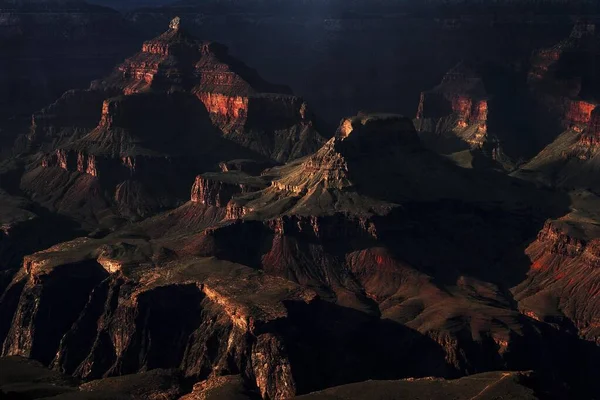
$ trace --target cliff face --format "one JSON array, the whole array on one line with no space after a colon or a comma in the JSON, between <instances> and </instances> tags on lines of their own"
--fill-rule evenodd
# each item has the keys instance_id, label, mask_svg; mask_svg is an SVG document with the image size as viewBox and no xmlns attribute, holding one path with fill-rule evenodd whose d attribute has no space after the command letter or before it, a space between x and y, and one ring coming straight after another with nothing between
<instances>
[{"instance_id":1,"label":"cliff face","mask_svg":"<svg viewBox=\"0 0 600 400\"><path fill-rule=\"evenodd\" d=\"M421 93L415 124L419 132L430 133L443 137L457 137L471 147L481 148L487 140L488 96L480 76L464 64L459 64L446 74L441 84L433 90Z\"/></svg>"},{"instance_id":2,"label":"cliff face","mask_svg":"<svg viewBox=\"0 0 600 400\"><path fill-rule=\"evenodd\" d=\"M191 190L191 201L202 204L219 207L226 207L234 195L255 192L263 188L265 184L258 179L240 174L231 173L229 174L208 174L197 176Z\"/></svg>"},{"instance_id":3,"label":"cliff face","mask_svg":"<svg viewBox=\"0 0 600 400\"><path fill-rule=\"evenodd\" d=\"M187 258L187 262L171 261L154 253L149 243L138 240L109 244L102 240L85 239L62 244L26 258L23 267L6 293L16 301L11 329L5 333L3 354L31 356L51 365L56 370L86 379L125 375L156 368L178 368L183 376L197 380L240 373L246 387L256 390L264 399L284 399L334 383L363 378L374 372L378 376L396 376L405 372L389 372L392 360L403 355L417 357L407 343L419 343L419 357L428 359L423 365L406 367L406 372L422 374L426 365L435 364L436 371L444 371L444 361L437 356L433 343L402 327L391 328L376 319L353 312L349 315L340 314L336 306L319 299L315 292L286 280L240 265L211 258ZM393 330L395 337L407 340L390 350L381 345L372 346L348 355L354 361L349 364L341 357L352 343L377 343L377 338L387 337L389 328ZM325 354L322 363L308 370L304 368L318 353ZM347 329L342 330L325 328L333 316ZM77 285L77 291L65 291L63 285ZM46 310L60 310L60 316ZM165 354L164 346L172 350Z\"/></svg>"},{"instance_id":4,"label":"cliff face","mask_svg":"<svg viewBox=\"0 0 600 400\"><path fill-rule=\"evenodd\" d=\"M4 292L12 279L13 275L17 272L24 256L47 247L56 241L67 240L75 235L75 228L69 220L52 214L24 198L12 196L0 189L0 200L2 207L0 214L0 292ZM10 326L9 322L5 320L0 323L0 335ZM7 311L7 304L0 299L0 312ZM51 238L44 233L51 229L54 233Z\"/></svg>"},{"instance_id":5,"label":"cliff face","mask_svg":"<svg viewBox=\"0 0 600 400\"><path fill-rule=\"evenodd\" d=\"M585 102L583 107L581 102L573 102L570 107L568 129L560 135L529 162L523 166L516 174L521 177L538 181L567 190L579 189L595 191L600 188L595 177L598 171L597 167L599 151L599 143L598 124L600 112L600 108L595 104Z\"/></svg>"},{"instance_id":6,"label":"cliff face","mask_svg":"<svg viewBox=\"0 0 600 400\"><path fill-rule=\"evenodd\" d=\"M165 96L160 94L131 95L103 101L97 126L78 140L71 140L43 157L41 165L26 172L21 181L21 188L27 192L53 196L51 203L45 203L67 214L72 214L70 193L77 188L88 187L87 193L77 194L91 199L94 195L102 200L95 203L88 200L91 215L100 213L108 206L125 217L146 216L163 208L175 206L186 199L187 186L199 170L210 168L217 163L224 151L234 156L243 156L244 152L226 145L212 126L206 112L196 106L193 96L176 94ZM194 159L192 149L202 143L209 152L210 145L215 152L200 159ZM57 185L49 191L44 182L50 175ZM194 130L204 131L204 136L191 135ZM170 137L164 136L168 130ZM84 220L92 216L83 216Z\"/></svg>"},{"instance_id":7,"label":"cliff face","mask_svg":"<svg viewBox=\"0 0 600 400\"><path fill-rule=\"evenodd\" d=\"M562 374L564 362L583 357L579 345L569 343L576 331L555 329L556 324L515 306L506 288L518 284L523 260L518 250L537 227L538 212L546 216L546 203L556 203L549 193L538 193L496 174L479 175L456 166L422 146L411 121L398 115L361 115L343 119L333 137L311 156L262 170L266 164L242 160L221 163L221 172L196 175L187 181L186 198L192 200L172 210L106 233L100 232L27 255L0 299L2 355L30 356L63 373L102 384L108 380L157 369L173 369L188 382L198 382L190 396L220 387L236 388L234 376L239 376L239 386L266 399L283 399L337 385L366 380L430 376L454 377L494 369L545 369ZM106 103L104 116L94 134L55 154L53 164L37 170L39 182L54 185L43 173L51 171L78 177L72 194L107 190L103 180L116 175L102 162L113 158L129 177L117 186L116 196L134 205L146 172L160 173L140 160L158 161L170 144L148 132L128 110L133 104L143 112L145 102L161 106L150 110L187 115L186 106L197 103L194 95L173 95L159 104L138 92ZM557 234L547 231L540 240L556 240L555 250L569 256L594 260L596 253L575 240L545 239ZM177 139L177 118L165 122ZM159 125L162 114L148 124ZM201 121L212 122L206 112ZM124 139L104 141L113 135ZM566 347L570 353L555 352Z\"/></svg>"},{"instance_id":8,"label":"cliff face","mask_svg":"<svg viewBox=\"0 0 600 400\"><path fill-rule=\"evenodd\" d=\"M590 102L574 100L566 100L563 122L563 126L566 128L572 128L581 131L584 127L590 123L593 110L596 108L596 104Z\"/></svg>"},{"instance_id":9,"label":"cliff face","mask_svg":"<svg viewBox=\"0 0 600 400\"><path fill-rule=\"evenodd\" d=\"M132 219L145 217L165 208L173 208L188 199L188 185L198 173L217 169L219 162L230 159L246 159L282 161L306 155L322 144L322 139L313 127L312 118L302 100L290 94L289 89L266 82L253 70L229 55L225 47L216 43L198 41L186 33L175 20L167 32L143 44L142 51L127 60L105 79L93 82L88 90L67 92L55 103L34 115L30 134L19 143L21 147L31 153L42 151L44 155L39 165L31 165L21 179L21 190L37 197L46 207L73 216L85 223L103 216L107 221L117 216ZM49 180L56 185L49 190L45 183ZM83 206L72 207L83 202Z\"/></svg>"},{"instance_id":10,"label":"cliff face","mask_svg":"<svg viewBox=\"0 0 600 400\"><path fill-rule=\"evenodd\" d=\"M576 331L580 336L597 344L600 343L600 321L598 317L600 306L598 299L599 290L597 283L599 279L600 249L599 233L596 225L557 220L547 222L535 241L528 247L526 251L532 262L527 279L513 290L521 308L525 314L537 319L554 323L568 330Z\"/></svg>"},{"instance_id":11,"label":"cliff face","mask_svg":"<svg viewBox=\"0 0 600 400\"><path fill-rule=\"evenodd\" d=\"M567 154L572 157L576 157L583 162L595 162L593 161L597 156L598 152L600 149L600 107L595 106L588 119L582 129L576 129L576 131L581 132L576 142Z\"/></svg>"},{"instance_id":12,"label":"cliff face","mask_svg":"<svg viewBox=\"0 0 600 400\"><path fill-rule=\"evenodd\" d=\"M282 303L268 303L269 296L280 295L292 302L295 295L299 301L314 301L314 295L300 291L284 281L258 277L244 267L202 259L196 266L179 276L181 282L137 284L125 276L127 268L105 269L109 260L81 260L65 265L59 256L52 261L27 260L22 272L26 274L16 277L15 284L24 283L11 329L6 335L3 353L34 357L63 372L87 379L129 374L148 369L180 367L185 376L198 378L207 377L211 372L236 371L252 381L265 398L289 398L296 390L281 334L271 332L270 320L286 318L287 312ZM227 273L244 273L254 284L265 284L256 306L243 297L256 295L237 283L227 283ZM220 278L209 272L216 268L228 272ZM77 285L77 291L66 291L58 285ZM209 281L193 283L202 275ZM172 350L165 354L163 346L169 346ZM49 309L56 310L59 314L47 314ZM129 260L130 272L136 265ZM113 258L112 265L120 263ZM60 253L63 248L52 249ZM85 245L81 242L70 245Z\"/></svg>"},{"instance_id":13,"label":"cliff face","mask_svg":"<svg viewBox=\"0 0 600 400\"><path fill-rule=\"evenodd\" d=\"M595 64L600 54L599 41L595 25L586 21L580 21L575 25L570 36L549 49L540 50L533 55L528 79L528 83L532 93L542 107L546 109L547 118L553 118L559 121L563 128L573 128L578 129L589 122L590 114L597 104L599 89L596 77L597 73L590 66Z\"/></svg>"},{"instance_id":14,"label":"cliff face","mask_svg":"<svg viewBox=\"0 0 600 400\"><path fill-rule=\"evenodd\" d=\"M528 80L532 90L541 105L550 111L549 119L554 118L559 122L563 131L554 137L547 146L517 172L519 176L569 190L575 189L598 190L598 186L594 177L597 173L598 135L598 116L600 112L598 101L600 91L597 85L597 72L589 65L594 65L600 54L599 40L594 23L580 22L575 27L570 37L556 45L552 50L555 57L545 63L539 59L540 55L533 57L533 69ZM542 72L536 72L540 63L546 65Z\"/></svg>"},{"instance_id":15,"label":"cliff face","mask_svg":"<svg viewBox=\"0 0 600 400\"><path fill-rule=\"evenodd\" d=\"M110 97L111 93L102 91L78 90L72 90L65 93L52 104L32 115L29 134L17 141L16 146L18 151L48 151L52 149L81 137L97 125L101 117L102 104L106 97Z\"/></svg>"},{"instance_id":16,"label":"cliff face","mask_svg":"<svg viewBox=\"0 0 600 400\"><path fill-rule=\"evenodd\" d=\"M145 42L140 53L127 60L102 84L106 87L119 87L126 94L141 93L148 89L164 91L183 90L194 94L204 105L214 125L221 130L225 137L270 158L280 162L308 154L320 144L321 138L313 127L312 116L307 110L306 102L292 95L290 89L284 86L271 84L263 80L256 71L230 56L226 47L215 42L199 42L179 28L178 22L168 31L153 40ZM296 136L301 132L302 138Z\"/></svg>"}]
</instances>

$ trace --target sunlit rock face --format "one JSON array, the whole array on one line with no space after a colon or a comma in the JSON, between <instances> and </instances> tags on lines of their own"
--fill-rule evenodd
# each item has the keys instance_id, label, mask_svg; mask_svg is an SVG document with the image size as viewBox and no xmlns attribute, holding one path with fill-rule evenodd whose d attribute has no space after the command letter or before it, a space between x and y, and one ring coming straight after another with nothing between
<instances>
[{"instance_id":1,"label":"sunlit rock face","mask_svg":"<svg viewBox=\"0 0 600 400\"><path fill-rule=\"evenodd\" d=\"M589 117L587 122L583 125L573 129L580 133L578 140L571 148L567 155L572 155L584 161L594 159L598 154L600 150L600 106L595 106Z\"/></svg>"},{"instance_id":2,"label":"sunlit rock face","mask_svg":"<svg viewBox=\"0 0 600 400\"><path fill-rule=\"evenodd\" d=\"M191 194L191 202L218 207L229 207L230 201L235 195L258 191L265 186L259 182L253 182L251 178L242 176L236 176L232 172L233 178L226 174L207 174L197 176L192 187Z\"/></svg>"},{"instance_id":3,"label":"sunlit rock face","mask_svg":"<svg viewBox=\"0 0 600 400\"><path fill-rule=\"evenodd\" d=\"M528 83L533 95L541 105L551 112L548 118L556 118L560 121L563 128L572 128L581 130L583 125L588 124L592 111L596 105L596 101L600 88L597 83L597 72L588 67L597 62L600 56L600 43L595 24L582 20L575 25L570 36L550 48L537 51L531 59L531 67L528 78Z\"/></svg>"},{"instance_id":4,"label":"sunlit rock face","mask_svg":"<svg viewBox=\"0 0 600 400\"><path fill-rule=\"evenodd\" d=\"M57 371L89 381L131 376L159 369L173 370L187 382L188 398L204 395L223 384L241 385L259 398L281 400L334 386L371 379L400 379L408 377L470 375L478 371L533 369L556 363L551 350L567 345L541 313L525 301L519 310L508 291L528 265L523 249L546 218L546 205L555 199L553 192L537 192L497 173L484 174L459 167L423 146L411 120L395 114L361 114L343 119L333 135L315 154L281 165L238 159L214 164L221 172L197 173L186 182L184 203L174 209L28 255L3 296L0 320L1 354L35 357ZM194 95L172 93L173 103L142 92L115 99L107 108L110 116L83 149L102 149L123 170L120 181L112 187L119 205L145 206L161 192L146 193L148 181L138 178L147 171L157 174L167 171L167 163L150 170L150 166L162 158L149 151L168 148L169 141L148 142L140 148L123 131L138 128L130 108L149 99L161 99L152 112L160 116L148 127L198 101ZM96 186L108 173L99 157L95 158L96 177L87 171L89 158L59 153L53 166L38 169L40 181L49 171L75 175L100 193L106 187ZM583 239L563 239L557 230L549 229L538 236L566 257L585 257L593 265L597 252ZM203 120L212 125L205 107Z\"/></svg>"},{"instance_id":5,"label":"sunlit rock face","mask_svg":"<svg viewBox=\"0 0 600 400\"><path fill-rule=\"evenodd\" d=\"M516 175L526 179L532 179L547 185L551 185L568 191L573 190L590 190L595 192L600 189L600 181L596 178L598 173L598 160L600 156L600 107L594 103L586 102L572 102L580 107L572 107L571 119L568 123L567 129L530 161L521 167Z\"/></svg>"},{"instance_id":6,"label":"sunlit rock face","mask_svg":"<svg viewBox=\"0 0 600 400\"><path fill-rule=\"evenodd\" d=\"M594 224L556 220L547 222L534 242L527 248L526 252L532 262L527 279L513 290L523 312L539 320L552 321L558 324L564 324L566 330L571 320L580 336L600 345L600 320L598 316L600 309L598 281L600 272L600 232Z\"/></svg>"},{"instance_id":7,"label":"sunlit rock face","mask_svg":"<svg viewBox=\"0 0 600 400\"><path fill-rule=\"evenodd\" d=\"M595 25L590 22L582 21L577 23L569 37L551 48L534 54L528 83L531 93L538 105L538 112L551 124L544 129L546 145L540 152L521 168L521 176L568 190L577 189L596 190L600 187L597 178L598 149L599 107L600 89L597 70L589 66L596 65L600 57L600 39ZM551 53L553 57L543 57Z\"/></svg>"},{"instance_id":8,"label":"sunlit rock face","mask_svg":"<svg viewBox=\"0 0 600 400\"><path fill-rule=\"evenodd\" d=\"M141 51L116 68L112 74L103 80L94 81L88 90L69 92L51 106L36 114L32 123L30 142L47 141L49 137L59 137L64 130L76 131L94 126L110 128L116 118L122 119L131 118L131 113L118 107L125 102L106 99L119 95L143 94L148 92L170 94L177 92L189 93L197 97L206 109L213 122L229 139L247 144L236 136L245 132L249 135L285 135L284 131L294 131L293 135L303 134L318 142L320 137L313 130L312 116L303 100L292 95L290 89L284 86L271 84L263 80L256 71L229 55L226 47L218 43L197 41L177 24L161 35L144 43ZM276 158L301 156L311 148L297 149L292 137L287 145L292 149L260 148L260 152L271 151L265 156L272 156ZM283 145L282 138L277 137L275 145Z\"/></svg>"},{"instance_id":9,"label":"sunlit rock face","mask_svg":"<svg viewBox=\"0 0 600 400\"><path fill-rule=\"evenodd\" d=\"M566 100L564 118L563 125L564 123L565 128L572 128L582 132L584 127L590 123L592 115L592 111L596 108L596 104L590 102L578 100Z\"/></svg>"},{"instance_id":10,"label":"sunlit rock face","mask_svg":"<svg viewBox=\"0 0 600 400\"><path fill-rule=\"evenodd\" d=\"M105 83L110 87L116 85L123 89L124 94L142 93L148 90L171 91L184 91L194 94L205 106L213 123L230 139L278 161L282 161L304 155L315 148L310 142L319 143L320 137L314 131L312 119L305 102L292 94L290 89L284 86L271 84L265 81L252 69L229 55L226 47L218 43L197 41L178 26L152 40L145 42L140 53L125 61ZM308 138L294 138L289 136L301 134ZM268 136L275 136L269 140L275 144L266 145ZM263 140L255 135L266 135ZM296 140L301 141L297 148Z\"/></svg>"},{"instance_id":11,"label":"sunlit rock face","mask_svg":"<svg viewBox=\"0 0 600 400\"><path fill-rule=\"evenodd\" d=\"M107 77L93 82L87 90L75 90L66 93L54 103L33 116L30 132L24 140L29 153L42 152L39 168L33 168L22 181L22 189L48 201L48 205L70 215L83 202L85 218L92 219L98 216L116 214L128 218L143 218L189 200L189 183L200 173L217 170L220 163L227 160L254 160L259 164L285 162L314 152L324 141L317 131L307 104L287 87L266 82L251 68L229 55L226 47L218 43L196 40L174 21L168 30L154 39L144 42L141 51L126 60ZM225 208L229 200L220 201L212 197L207 203ZM86 201L85 186L98 201ZM51 187L44 184L49 178L56 184ZM104 213L106 206L112 211Z\"/></svg>"},{"instance_id":12,"label":"sunlit rock face","mask_svg":"<svg viewBox=\"0 0 600 400\"><path fill-rule=\"evenodd\" d=\"M420 132L434 134L441 137L455 137L470 147L479 148L483 147L488 138L488 96L481 77L473 70L462 62L447 73L439 86L429 91L422 92L415 121L416 128Z\"/></svg>"}]
</instances>

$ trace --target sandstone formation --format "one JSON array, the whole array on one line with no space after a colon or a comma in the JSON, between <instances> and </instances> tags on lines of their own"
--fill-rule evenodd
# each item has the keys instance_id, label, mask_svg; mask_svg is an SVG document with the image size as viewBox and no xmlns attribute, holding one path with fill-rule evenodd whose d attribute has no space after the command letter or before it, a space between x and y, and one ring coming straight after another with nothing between
<instances>
[{"instance_id":1,"label":"sandstone formation","mask_svg":"<svg viewBox=\"0 0 600 400\"><path fill-rule=\"evenodd\" d=\"M600 188L597 176L599 170L599 150L600 136L598 132L598 122L600 115L600 107L594 106L593 110L582 122L572 125L553 142L546 147L536 156L521 168L516 174L526 179L534 180L566 190L585 189L597 192Z\"/></svg>"},{"instance_id":2,"label":"sandstone formation","mask_svg":"<svg viewBox=\"0 0 600 400\"><path fill-rule=\"evenodd\" d=\"M410 120L396 115L361 115L343 120L334 136L313 155L262 172L258 177L234 169L197 176L192 186L191 201L175 209L100 237L79 238L24 257L23 265L6 288L1 302L10 318L2 335L2 355L32 357L63 373L85 380L109 379L155 369L176 369L184 378L196 383L188 398L207 396L213 391L256 394L265 399L283 399L337 385L369 379L395 379L430 376L453 377L495 369L538 369L572 377L562 371L565 357L578 357L584 350L574 344L569 355L550 353L548 349L565 344L573 333L558 331L541 318L536 318L513 305L506 289L520 274L506 248L518 248L555 201L526 186L515 188L510 181L494 175L482 176L460 168L422 147ZM534 201L538 206L535 212L521 204ZM418 187L421 180L433 182L430 189ZM396 182L391 188L380 182Z\"/></svg>"},{"instance_id":3,"label":"sandstone formation","mask_svg":"<svg viewBox=\"0 0 600 400\"><path fill-rule=\"evenodd\" d=\"M599 392L600 361L599 292L600 245L597 152L600 117L593 95L591 75L572 60L589 51L579 45L595 35L587 23L578 25L557 61L536 63L528 84L513 92L529 89L531 99L557 117L565 133L512 175L505 172L499 141L520 135L499 122L512 92L490 78L490 69L477 74L461 63L448 73L439 87L423 93L416 121L394 114L363 112L344 119L322 139L307 104L286 88L266 82L217 43L199 41L185 31L185 20L174 18L165 33L142 44L142 50L85 90L72 90L33 116L30 132L21 139L23 154L0 164L0 395L21 398L169 399L410 398L560 398L591 399ZM580 76L581 90L577 93L557 93L552 85L570 74ZM492 168L481 168L459 159L482 156ZM538 125L533 135L554 137ZM524 78L526 68L505 82Z\"/></svg>"},{"instance_id":4,"label":"sandstone formation","mask_svg":"<svg viewBox=\"0 0 600 400\"><path fill-rule=\"evenodd\" d=\"M577 24L570 37L549 50L540 51L534 59L533 68L530 74L530 83L542 102L558 116L563 131L537 155L522 167L516 174L527 179L531 179L567 190L578 189L598 190L598 149L599 135L598 127L600 112L598 100L599 89L596 83L595 72L588 68L600 54L595 24L583 21Z\"/></svg>"},{"instance_id":5,"label":"sandstone formation","mask_svg":"<svg viewBox=\"0 0 600 400\"><path fill-rule=\"evenodd\" d=\"M55 104L34 116L29 141L35 143L39 136L41 140L47 142L46 136L53 138L64 133L66 127L89 129L89 123L99 122L101 126L111 124L113 118L135 118L128 114L127 106L121 107L110 98L119 95L143 94L147 92L166 95L179 92L192 96L205 106L211 120L224 136L265 156L281 162L304 155L314 150L319 143L319 136L314 129L311 114L305 102L292 95L289 88L264 81L256 71L229 55L226 47L218 43L198 41L177 24L171 23L169 30L154 39L144 42L141 51L116 68L112 74L103 80L93 82L88 90L68 92ZM97 105L108 98L102 106ZM77 119L72 118L72 114L76 114Z\"/></svg>"},{"instance_id":6,"label":"sandstone formation","mask_svg":"<svg viewBox=\"0 0 600 400\"><path fill-rule=\"evenodd\" d=\"M181 204L188 198L189 183L199 173L217 169L220 162L230 159L253 159L261 163L286 161L312 152L322 141L314 126L305 102L291 94L288 88L267 83L253 70L229 55L226 48L218 43L196 41L174 20L167 32L143 44L142 51L127 60L105 79L93 82L89 89L69 91L54 103L34 115L26 146L30 154L44 152L41 162L36 157L21 179L21 189L37 199L43 205L87 224L100 220L102 226L110 226L122 219L138 219ZM47 191L47 182L51 182L53 190Z\"/></svg>"},{"instance_id":7,"label":"sandstone formation","mask_svg":"<svg viewBox=\"0 0 600 400\"><path fill-rule=\"evenodd\" d=\"M600 231L597 224L589 222L582 222L573 215L560 220L548 221L538 235L538 239L525 250L533 263L526 279L514 289L515 296L523 313L533 318L555 324L563 329L571 331L596 344L600 343L600 325L598 319L598 282Z\"/></svg>"},{"instance_id":8,"label":"sandstone formation","mask_svg":"<svg viewBox=\"0 0 600 400\"><path fill-rule=\"evenodd\" d=\"M439 140L449 140L457 138L469 147L481 148L488 140L488 130L487 126L488 112L488 102L489 98L481 77L472 69L464 63L460 63L447 73L439 86L429 91L422 92L415 121L418 130L424 134L432 134L440 136Z\"/></svg>"},{"instance_id":9,"label":"sandstone formation","mask_svg":"<svg viewBox=\"0 0 600 400\"><path fill-rule=\"evenodd\" d=\"M598 199L599 184L598 127L600 112L597 100L596 73L587 67L598 55L598 37L593 24L581 21L575 27L570 37L553 48L539 53L530 76L532 87L560 118L564 131L537 155L515 172L514 176L563 191L570 198L570 209L554 218L548 219L534 241L527 246L525 252L531 263L526 278L511 290L523 314L552 325L558 329L578 336L595 345L599 343L597 294L598 290L598 242L600 235L598 228L600 203Z\"/></svg>"}]
</instances>

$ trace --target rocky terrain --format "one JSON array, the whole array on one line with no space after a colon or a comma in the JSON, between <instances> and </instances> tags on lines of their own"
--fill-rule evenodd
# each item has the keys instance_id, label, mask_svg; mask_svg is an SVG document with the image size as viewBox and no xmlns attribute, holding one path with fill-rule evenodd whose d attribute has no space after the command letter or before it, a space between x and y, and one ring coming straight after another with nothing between
<instances>
[{"instance_id":1,"label":"rocky terrain","mask_svg":"<svg viewBox=\"0 0 600 400\"><path fill-rule=\"evenodd\" d=\"M533 67L530 73L530 81L532 88L541 100L548 108L555 119L560 122L559 134L536 156L521 168L519 175L568 190L579 189L586 189L596 193L600 190L597 177L598 169L599 118L598 99L600 92L595 72L590 70L590 65L594 65L600 54L599 37L594 24L587 22L581 22L574 29L569 38L546 50L541 51L535 55Z\"/></svg>"},{"instance_id":2,"label":"rocky terrain","mask_svg":"<svg viewBox=\"0 0 600 400\"><path fill-rule=\"evenodd\" d=\"M334 130L341 116L354 115L359 111L399 113L414 117L420 93L436 86L447 72L463 59L468 64L494 63L501 66L501 71L519 70L519 80L526 75L531 52L535 49L549 46L566 36L574 23L571 18L576 12L553 13L550 7L535 13L519 10L481 11L481 4L458 4L456 9L445 11L439 2L375 1L371 0L341 1L304 0L292 1L263 0L253 1L212 1L184 0L163 7L132 10L125 15L135 26L150 36L158 34L172 17L179 15L187 29L199 37L209 37L227 45L232 52L259 70L269 80L286 83L305 99Z\"/></svg>"},{"instance_id":3,"label":"rocky terrain","mask_svg":"<svg viewBox=\"0 0 600 400\"><path fill-rule=\"evenodd\" d=\"M7 167L7 171L24 170L17 187L46 207L84 223L108 228L124 220L146 217L158 211L176 206L189 197L189 183L199 172L219 170L219 162L231 159L253 159L262 164L283 162L308 154L316 149L323 141L314 124L310 110L302 99L292 95L288 88L267 83L255 71L228 55L226 48L218 43L197 41L174 22L170 29L158 37L143 44L142 51L128 59L103 80L94 81L88 89L68 91L55 102L33 115L30 132L19 140L24 152L15 165Z\"/></svg>"},{"instance_id":4,"label":"rocky terrain","mask_svg":"<svg viewBox=\"0 0 600 400\"><path fill-rule=\"evenodd\" d=\"M430 91L421 93L415 124L423 136L430 135L434 137L424 139L433 142L432 146L442 152L445 145L451 148L447 151L458 151L465 148L483 148L488 141L487 131L488 113L488 95L481 76L462 62L446 74L441 84ZM497 149L493 149L492 157L495 158Z\"/></svg>"},{"instance_id":5,"label":"rocky terrain","mask_svg":"<svg viewBox=\"0 0 600 400\"><path fill-rule=\"evenodd\" d=\"M165 30L86 89L72 89L32 114L29 127L15 142L16 155L0 163L0 395L9 398L259 399L320 398L597 399L600 366L600 207L597 156L600 127L594 71L588 69L597 55L595 24L586 20L577 24L567 40L532 55L529 68L460 63L449 69L438 86L423 86L414 100L415 120L395 113L362 112L343 117L334 129L323 123L310 105L286 86L270 83L217 42L197 39L178 17ZM509 93L525 96L511 105ZM522 130L511 130L523 120Z\"/></svg>"},{"instance_id":6,"label":"rocky terrain","mask_svg":"<svg viewBox=\"0 0 600 400\"><path fill-rule=\"evenodd\" d=\"M525 281L514 288L513 292L521 310L533 318L549 322L567 331L577 332L579 336L593 343L598 343L597 296L598 286L597 267L597 244L600 237L599 224L599 192L597 144L598 139L597 76L588 68L598 56L598 35L595 25L587 20L576 25L569 38L549 49L543 50L534 55L534 66L530 74L530 85L542 103L548 106L549 111L561 124L561 133L537 155L513 174L519 178L534 182L538 185L558 188L570 197L570 211L559 218L549 219L534 241L525 250L533 263Z\"/></svg>"}]
</instances>

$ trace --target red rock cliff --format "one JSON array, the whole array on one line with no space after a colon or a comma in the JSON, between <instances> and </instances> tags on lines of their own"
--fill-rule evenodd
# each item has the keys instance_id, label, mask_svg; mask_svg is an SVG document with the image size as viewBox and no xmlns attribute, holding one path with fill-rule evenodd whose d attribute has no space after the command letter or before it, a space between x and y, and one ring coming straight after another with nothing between
<instances>
[{"instance_id":1,"label":"red rock cliff","mask_svg":"<svg viewBox=\"0 0 600 400\"><path fill-rule=\"evenodd\" d=\"M525 250L532 262L527 279L516 287L513 291L522 311L526 314L540 320L559 321L564 318L571 320L579 331L580 336L600 344L600 321L598 317L600 310L600 288L598 284L600 276L600 233L595 225L584 223L575 223L560 220L556 221L548 221L540 232L537 239Z\"/></svg>"},{"instance_id":2,"label":"red rock cliff","mask_svg":"<svg viewBox=\"0 0 600 400\"><path fill-rule=\"evenodd\" d=\"M234 195L252 192L262 189L265 186L260 182L249 177L239 176L241 174L229 173L222 174L207 174L197 176L191 190L191 201L207 205L219 207L226 207Z\"/></svg>"},{"instance_id":3,"label":"red rock cliff","mask_svg":"<svg viewBox=\"0 0 600 400\"><path fill-rule=\"evenodd\" d=\"M472 146L482 147L487 134L488 104L486 92L481 79L475 72L463 64L459 64L455 68L448 72L439 86L432 90L421 94L415 125L419 131L436 133L440 135L454 134Z\"/></svg>"}]
</instances>

